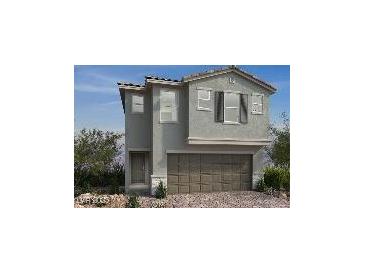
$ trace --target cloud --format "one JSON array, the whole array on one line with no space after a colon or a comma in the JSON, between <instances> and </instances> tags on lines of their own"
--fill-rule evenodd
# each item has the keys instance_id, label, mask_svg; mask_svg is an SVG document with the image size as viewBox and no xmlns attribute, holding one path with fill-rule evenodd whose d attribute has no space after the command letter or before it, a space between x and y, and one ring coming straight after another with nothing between
<instances>
[{"instance_id":1,"label":"cloud","mask_svg":"<svg viewBox=\"0 0 365 274\"><path fill-rule=\"evenodd\" d=\"M118 82L120 77L116 77L100 73L90 72L88 73L86 73L85 76L90 77L95 79L104 81L110 83L114 83Z\"/></svg>"},{"instance_id":2,"label":"cloud","mask_svg":"<svg viewBox=\"0 0 365 274\"><path fill-rule=\"evenodd\" d=\"M101 93L112 93L116 94L119 92L116 83L114 87L110 86L104 86L88 84L75 84L74 90L76 91L74 92L82 92Z\"/></svg>"},{"instance_id":3,"label":"cloud","mask_svg":"<svg viewBox=\"0 0 365 274\"><path fill-rule=\"evenodd\" d=\"M116 100L118 101L113 101L109 102L101 103L101 105L106 106L115 105L117 105L121 104L121 100Z\"/></svg>"}]
</instances>

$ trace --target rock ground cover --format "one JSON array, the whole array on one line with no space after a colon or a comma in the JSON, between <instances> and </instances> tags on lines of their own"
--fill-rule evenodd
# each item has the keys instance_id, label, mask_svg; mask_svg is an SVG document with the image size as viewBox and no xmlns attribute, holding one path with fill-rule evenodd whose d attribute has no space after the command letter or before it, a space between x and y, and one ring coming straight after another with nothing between
<instances>
[{"instance_id":1,"label":"rock ground cover","mask_svg":"<svg viewBox=\"0 0 365 274\"><path fill-rule=\"evenodd\" d=\"M190 194L180 194L168 195L167 198L159 200L153 197L143 196L137 197L141 207L146 208L200 208L285 208L290 207L290 201L288 196L284 193L276 193L273 195L269 195L261 192L249 191L239 191L235 192L198 193ZM75 198L74 203L74 208L93 207L118 208L124 208L128 201L128 196L123 194L108 195L92 194L86 193Z\"/></svg>"}]
</instances>

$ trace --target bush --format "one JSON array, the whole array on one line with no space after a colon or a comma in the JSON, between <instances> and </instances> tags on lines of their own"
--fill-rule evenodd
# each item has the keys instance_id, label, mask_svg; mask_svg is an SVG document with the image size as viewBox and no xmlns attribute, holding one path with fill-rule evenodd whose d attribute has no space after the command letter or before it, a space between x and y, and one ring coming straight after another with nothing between
<instances>
[{"instance_id":1,"label":"bush","mask_svg":"<svg viewBox=\"0 0 365 274\"><path fill-rule=\"evenodd\" d=\"M264 179L264 185L269 188L273 188L275 190L279 190L283 188L288 191L289 191L290 187L290 172L288 168L272 167L265 168L264 175L263 181Z\"/></svg>"},{"instance_id":2,"label":"bush","mask_svg":"<svg viewBox=\"0 0 365 274\"><path fill-rule=\"evenodd\" d=\"M262 178L258 180L257 185L257 191L262 192L266 191L267 190L267 186L265 185L264 180L263 178Z\"/></svg>"},{"instance_id":3,"label":"bush","mask_svg":"<svg viewBox=\"0 0 365 274\"><path fill-rule=\"evenodd\" d=\"M166 198L167 194L167 188L164 186L162 181L161 180L156 190L155 196L157 199L161 199Z\"/></svg>"},{"instance_id":4,"label":"bush","mask_svg":"<svg viewBox=\"0 0 365 274\"><path fill-rule=\"evenodd\" d=\"M274 168L270 167L264 170L264 182L266 186L270 188L271 187L276 190L279 190L280 188L280 174L278 170L278 168Z\"/></svg>"},{"instance_id":5,"label":"bush","mask_svg":"<svg viewBox=\"0 0 365 274\"><path fill-rule=\"evenodd\" d=\"M74 140L74 185L82 188L85 181L92 187L103 187L111 185L111 179L118 176L120 184L124 184L124 167L119 161L121 154L122 156L123 138L123 134L106 131L106 132L97 129L89 130L83 129L75 135Z\"/></svg>"},{"instance_id":6,"label":"bush","mask_svg":"<svg viewBox=\"0 0 365 274\"><path fill-rule=\"evenodd\" d=\"M139 208L140 206L138 199L138 196L134 195L133 195L129 197L128 200L126 207L129 208Z\"/></svg>"},{"instance_id":7,"label":"bush","mask_svg":"<svg viewBox=\"0 0 365 274\"><path fill-rule=\"evenodd\" d=\"M119 186L120 188L120 183L117 177L113 177L111 180L111 184L109 190L109 194L118 194L120 193Z\"/></svg>"},{"instance_id":8,"label":"bush","mask_svg":"<svg viewBox=\"0 0 365 274\"><path fill-rule=\"evenodd\" d=\"M290 190L290 173L289 169L284 169L283 173L282 174L282 186L285 190L289 192Z\"/></svg>"}]
</instances>

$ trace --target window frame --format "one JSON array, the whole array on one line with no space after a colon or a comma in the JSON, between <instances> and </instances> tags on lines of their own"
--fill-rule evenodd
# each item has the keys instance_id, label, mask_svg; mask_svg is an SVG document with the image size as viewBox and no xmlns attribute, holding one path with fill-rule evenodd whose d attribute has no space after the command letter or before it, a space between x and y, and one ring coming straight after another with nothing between
<instances>
[{"instance_id":1,"label":"window frame","mask_svg":"<svg viewBox=\"0 0 365 274\"><path fill-rule=\"evenodd\" d=\"M179 121L179 95L178 90L174 89L160 89L159 96L159 115L160 113L159 122L162 123L178 123ZM162 96L160 95L164 92L171 92L175 93L175 101L176 107L175 105L176 113L176 120L163 120L161 114L164 113L169 113L165 111L164 112L160 111L162 110L161 105L161 100ZM170 109L172 110L172 108ZM170 112L172 113L172 111Z\"/></svg>"},{"instance_id":2,"label":"window frame","mask_svg":"<svg viewBox=\"0 0 365 274\"><path fill-rule=\"evenodd\" d=\"M252 93L251 98L251 113L257 115L263 115L264 113L264 107L263 109L264 101L264 94L256 93ZM253 96L261 97L261 104L258 103L254 103L253 100ZM254 110L253 106L255 105L259 106L261 105L261 112L259 111L254 111Z\"/></svg>"},{"instance_id":3,"label":"window frame","mask_svg":"<svg viewBox=\"0 0 365 274\"><path fill-rule=\"evenodd\" d=\"M145 113L145 107L144 100L145 102L144 94L132 94L131 112L133 114L139 114L141 115ZM134 110L134 104L135 106L134 99L132 99L136 97L138 97L142 98L143 102L143 104L142 111L140 112Z\"/></svg>"},{"instance_id":4,"label":"window frame","mask_svg":"<svg viewBox=\"0 0 365 274\"><path fill-rule=\"evenodd\" d=\"M224 91L224 100L223 98L224 103L224 107L223 124L226 124L237 125L242 124L239 122L240 118L240 101L239 103L240 94L242 93L229 91ZM237 96L237 106L235 107L227 107L226 105L226 101L227 103L226 97L225 99L226 94L233 94ZM227 108L230 109L237 109L237 121L230 121L226 120L227 115L226 114L226 110Z\"/></svg>"},{"instance_id":5,"label":"window frame","mask_svg":"<svg viewBox=\"0 0 365 274\"><path fill-rule=\"evenodd\" d=\"M211 101L211 97L212 97L211 95L212 89L208 88L197 88L198 96L198 103L197 110L202 111L212 111L212 108L208 108L200 106L200 100L205 101ZM202 98L200 96L200 92L202 92L203 91L208 92L208 99Z\"/></svg>"}]
</instances>

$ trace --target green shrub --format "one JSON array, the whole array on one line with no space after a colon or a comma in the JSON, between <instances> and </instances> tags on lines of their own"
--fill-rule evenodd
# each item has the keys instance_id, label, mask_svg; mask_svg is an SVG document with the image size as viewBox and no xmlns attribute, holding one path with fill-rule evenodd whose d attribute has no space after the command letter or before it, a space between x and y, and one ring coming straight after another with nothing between
<instances>
[{"instance_id":1,"label":"green shrub","mask_svg":"<svg viewBox=\"0 0 365 274\"><path fill-rule=\"evenodd\" d=\"M269 167L264 169L264 183L266 187L270 188L270 187L274 189L275 190L279 190L283 188L289 191L290 187L290 172L288 168L274 167Z\"/></svg>"},{"instance_id":2,"label":"green shrub","mask_svg":"<svg viewBox=\"0 0 365 274\"><path fill-rule=\"evenodd\" d=\"M289 192L290 190L290 173L289 169L284 169L284 171L282 173L282 186L285 190Z\"/></svg>"},{"instance_id":3,"label":"green shrub","mask_svg":"<svg viewBox=\"0 0 365 274\"><path fill-rule=\"evenodd\" d=\"M109 188L109 194L118 194L120 193L119 189L120 185L120 183L117 177L113 177L111 180L111 184Z\"/></svg>"},{"instance_id":4,"label":"green shrub","mask_svg":"<svg viewBox=\"0 0 365 274\"><path fill-rule=\"evenodd\" d=\"M164 186L162 181L161 180L157 188L155 193L155 197L158 199L161 199L166 198L167 194L167 188Z\"/></svg>"},{"instance_id":5,"label":"green shrub","mask_svg":"<svg viewBox=\"0 0 365 274\"><path fill-rule=\"evenodd\" d=\"M138 199L138 196L134 195L133 195L129 197L128 200L126 207L129 208L139 208L140 206Z\"/></svg>"},{"instance_id":6,"label":"green shrub","mask_svg":"<svg viewBox=\"0 0 365 274\"><path fill-rule=\"evenodd\" d=\"M266 191L267 188L264 182L264 179L262 178L260 178L257 183L257 191L262 192Z\"/></svg>"}]
</instances>

